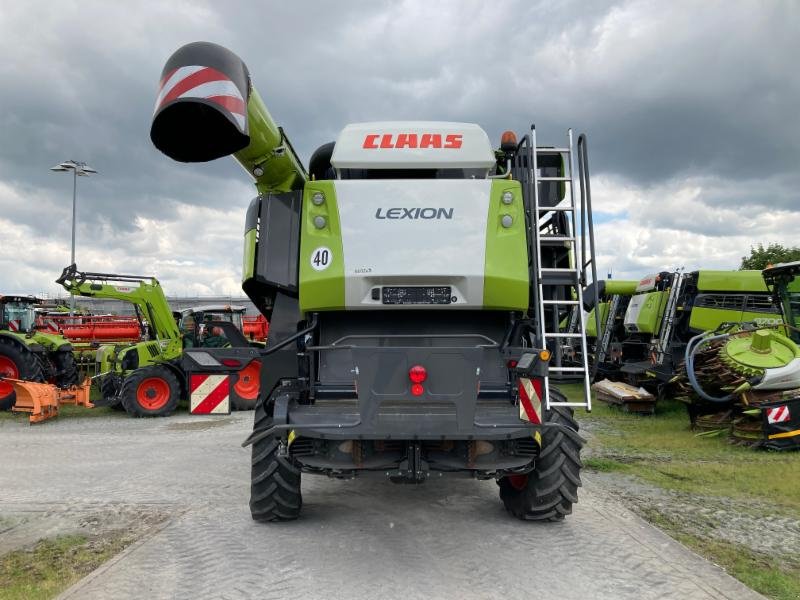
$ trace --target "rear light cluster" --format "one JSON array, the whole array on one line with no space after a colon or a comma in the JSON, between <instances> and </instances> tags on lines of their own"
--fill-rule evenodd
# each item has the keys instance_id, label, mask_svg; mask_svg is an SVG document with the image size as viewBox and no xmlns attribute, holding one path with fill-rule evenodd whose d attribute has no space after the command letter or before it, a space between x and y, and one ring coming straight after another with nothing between
<instances>
[{"instance_id":1,"label":"rear light cluster","mask_svg":"<svg viewBox=\"0 0 800 600\"><path fill-rule=\"evenodd\" d=\"M414 365L409 370L409 379L412 383L411 388L411 394L414 396L421 396L424 392L424 387L422 384L427 380L427 370L422 365Z\"/></svg>"}]
</instances>

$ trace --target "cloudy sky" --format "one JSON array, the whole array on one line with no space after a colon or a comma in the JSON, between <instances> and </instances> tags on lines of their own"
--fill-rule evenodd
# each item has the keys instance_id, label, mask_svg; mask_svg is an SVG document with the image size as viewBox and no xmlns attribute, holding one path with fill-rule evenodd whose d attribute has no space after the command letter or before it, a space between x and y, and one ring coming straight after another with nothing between
<instances>
[{"instance_id":1,"label":"cloudy sky","mask_svg":"<svg viewBox=\"0 0 800 600\"><path fill-rule=\"evenodd\" d=\"M54 280L69 260L72 180L48 168L66 159L84 160L101 173L79 181L77 260L80 269L158 275L169 294L239 294L244 211L255 191L232 158L198 166L174 163L156 151L149 141L150 119L163 62L179 45L201 39L232 48L248 64L256 87L304 160L348 122L403 119L459 120L480 123L494 140L507 128L520 132L535 121L541 142L560 144L566 127L588 133L600 269L624 278L675 267L736 268L753 243L800 244L800 81L796 65L800 50L800 3L790 0L752 1L492 2L476 1L200 2L0 1L0 83L0 292L57 293Z\"/></svg>"}]
</instances>

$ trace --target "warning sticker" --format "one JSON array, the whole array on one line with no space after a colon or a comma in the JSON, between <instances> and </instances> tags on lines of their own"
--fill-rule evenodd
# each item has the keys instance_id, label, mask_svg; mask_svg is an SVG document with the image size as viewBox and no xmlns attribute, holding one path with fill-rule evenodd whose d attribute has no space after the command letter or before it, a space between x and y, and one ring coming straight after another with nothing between
<instances>
[{"instance_id":1,"label":"warning sticker","mask_svg":"<svg viewBox=\"0 0 800 600\"><path fill-rule=\"evenodd\" d=\"M767 419L770 424L785 422L789 421L791 417L788 406L786 405L767 409Z\"/></svg>"}]
</instances>

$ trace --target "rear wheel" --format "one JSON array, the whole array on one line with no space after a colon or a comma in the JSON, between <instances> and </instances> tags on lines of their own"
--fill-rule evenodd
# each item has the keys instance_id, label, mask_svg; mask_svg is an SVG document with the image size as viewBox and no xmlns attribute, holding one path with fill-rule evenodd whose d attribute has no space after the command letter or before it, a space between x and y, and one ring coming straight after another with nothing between
<instances>
[{"instance_id":1,"label":"rear wheel","mask_svg":"<svg viewBox=\"0 0 800 600\"><path fill-rule=\"evenodd\" d=\"M122 404L129 414L138 417L167 416L173 412L177 406L180 392L180 387L176 375L166 367L159 365L137 369L124 380L120 394Z\"/></svg>"},{"instance_id":2,"label":"rear wheel","mask_svg":"<svg viewBox=\"0 0 800 600\"><path fill-rule=\"evenodd\" d=\"M288 457L278 455L279 441L275 435L270 435L253 443L252 448L250 509L253 520L261 522L287 521L297 519L302 506L301 485L301 472L297 465ZM273 419L267 413L262 402L256 408L254 422L254 431L269 428Z\"/></svg>"},{"instance_id":3,"label":"rear wheel","mask_svg":"<svg viewBox=\"0 0 800 600\"><path fill-rule=\"evenodd\" d=\"M542 429L542 447L540 455L536 459L534 470L528 474L507 476L499 480L500 496L508 512L521 520L554 521L561 520L572 511L572 505L578 501L577 492L581 485L580 472L582 465L580 454L584 441L578 434L578 425L573 416L571 407L553 407L544 413L544 422L558 424L565 427L547 427ZM551 389L551 398L556 401L567 401L559 391Z\"/></svg>"},{"instance_id":4,"label":"rear wheel","mask_svg":"<svg viewBox=\"0 0 800 600\"><path fill-rule=\"evenodd\" d=\"M44 381L41 365L35 354L28 349L24 349L9 340L0 338L0 376L16 379L38 382ZM0 410L10 410L15 403L16 395L12 384L5 381L0 381Z\"/></svg>"},{"instance_id":5,"label":"rear wheel","mask_svg":"<svg viewBox=\"0 0 800 600\"><path fill-rule=\"evenodd\" d=\"M231 401L232 407L236 410L252 410L257 404L260 389L261 365L261 360L253 360L238 373L238 379L234 386L234 394L231 395Z\"/></svg>"}]
</instances>

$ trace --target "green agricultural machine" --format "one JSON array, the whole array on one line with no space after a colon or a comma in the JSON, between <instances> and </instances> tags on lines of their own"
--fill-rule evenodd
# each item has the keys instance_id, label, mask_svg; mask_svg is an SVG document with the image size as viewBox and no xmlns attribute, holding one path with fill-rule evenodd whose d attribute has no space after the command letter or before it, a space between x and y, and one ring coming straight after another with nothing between
<instances>
[{"instance_id":1,"label":"green agricultural machine","mask_svg":"<svg viewBox=\"0 0 800 600\"><path fill-rule=\"evenodd\" d=\"M683 388L690 394L690 416L694 424L700 419L729 428L732 440L750 445L778 450L800 449L800 336L800 261L769 267L763 271L763 278L781 312L781 323L761 327L754 323L736 326L724 325L713 331L692 338L686 348Z\"/></svg>"},{"instance_id":2,"label":"green agricultural machine","mask_svg":"<svg viewBox=\"0 0 800 600\"><path fill-rule=\"evenodd\" d=\"M158 281L153 277L87 272L80 272L74 264L65 268L56 282L63 286L69 293L87 297L121 300L132 304L145 332L145 340L136 343L102 344L95 351L95 375L103 400L95 404L122 408L133 416L163 416L173 412L185 391L182 375L178 365L182 352L181 336L169 305Z\"/></svg>"},{"instance_id":3,"label":"green agricultural machine","mask_svg":"<svg viewBox=\"0 0 800 600\"><path fill-rule=\"evenodd\" d=\"M584 309L588 311L586 328L587 346L591 360L593 379L617 378L622 358L622 342L626 337L624 319L630 299L636 291L638 280L598 280L595 284L590 284L584 292ZM598 300L595 305L595 296Z\"/></svg>"},{"instance_id":4,"label":"green agricultural machine","mask_svg":"<svg viewBox=\"0 0 800 600\"><path fill-rule=\"evenodd\" d=\"M78 383L78 371L75 365L72 344L61 335L41 332L35 329L35 307L40 303L39 299L30 296L6 295L0 297L0 378L5 377L40 382L50 382L60 387L68 387ZM12 384L0 380L0 410L9 410L14 405L15 393Z\"/></svg>"},{"instance_id":5,"label":"green agricultural machine","mask_svg":"<svg viewBox=\"0 0 800 600\"><path fill-rule=\"evenodd\" d=\"M625 338L622 342L622 361L618 377L656 392L663 392L683 360L685 348L690 338L700 333L715 329L723 323L755 322L765 324L780 322L780 312L775 304L759 271L725 271L702 270L688 273L678 272L663 272L643 278L630 299L624 317Z\"/></svg>"},{"instance_id":6,"label":"green agricultural machine","mask_svg":"<svg viewBox=\"0 0 800 600\"><path fill-rule=\"evenodd\" d=\"M99 345L95 351L95 376L103 399L94 404L120 408L137 417L169 415L176 409L180 400L189 394L188 376L183 367L182 359L185 346L216 347L224 346L251 347L241 331L241 309L235 310L226 305L197 307L174 314L156 277L86 272L79 272L74 264L65 268L57 282L69 292L88 297L120 300L132 304L146 334L144 340L136 343L112 343ZM238 410L253 409L258 393L258 378L260 374L260 361L250 361L239 365L230 392L231 405Z\"/></svg>"},{"instance_id":7,"label":"green agricultural machine","mask_svg":"<svg viewBox=\"0 0 800 600\"><path fill-rule=\"evenodd\" d=\"M595 278L586 138L580 135L574 148L571 130L562 146L538 146L535 127L519 139L507 131L496 149L479 125L448 122L379 122L351 124L312 154L307 171L253 87L247 67L236 55L217 45L202 42L185 45L170 57L163 71L150 134L155 147L174 160L194 163L232 155L254 179L258 193L245 216L243 289L270 322L270 335L262 356L261 387L252 433L244 445L252 445L250 514L259 522L297 519L302 506L301 477L310 473L345 479L372 476L414 485L444 475L496 480L505 509L522 520L559 520L571 512L580 482L582 440L572 409L591 408L582 298L583 288ZM184 361L197 378L224 377L240 349L186 349ZM551 376L575 374L585 386L580 398L568 399L549 384ZM551 359L567 338L579 344L584 363L568 366ZM573 331L560 332L559 323L571 313L577 316Z\"/></svg>"}]
</instances>

